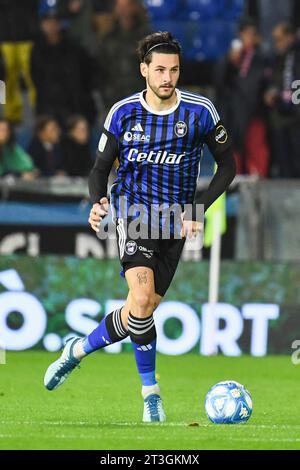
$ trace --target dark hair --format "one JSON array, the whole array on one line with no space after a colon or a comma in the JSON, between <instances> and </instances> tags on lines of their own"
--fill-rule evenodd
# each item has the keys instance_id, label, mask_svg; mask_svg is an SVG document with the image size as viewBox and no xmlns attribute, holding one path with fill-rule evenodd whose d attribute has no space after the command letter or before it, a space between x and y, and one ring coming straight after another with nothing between
<instances>
[{"instance_id":1,"label":"dark hair","mask_svg":"<svg viewBox=\"0 0 300 470\"><path fill-rule=\"evenodd\" d=\"M279 23L274 27L276 28L280 28L285 36L290 35L295 35L297 31L295 27L292 23L287 22L289 21L284 21L280 23Z\"/></svg>"},{"instance_id":2,"label":"dark hair","mask_svg":"<svg viewBox=\"0 0 300 470\"><path fill-rule=\"evenodd\" d=\"M137 53L141 62L145 62L148 66L152 59L152 52L155 52L169 54L178 54L181 58L181 46L179 42L174 38L170 32L163 32L159 31L159 32L154 33L147 36L138 43Z\"/></svg>"},{"instance_id":3,"label":"dark hair","mask_svg":"<svg viewBox=\"0 0 300 470\"><path fill-rule=\"evenodd\" d=\"M259 32L259 28L257 23L253 18L247 17L243 17L245 18L242 18L239 24L239 32L241 33L250 28L254 29L258 32Z\"/></svg>"},{"instance_id":4,"label":"dark hair","mask_svg":"<svg viewBox=\"0 0 300 470\"><path fill-rule=\"evenodd\" d=\"M56 122L54 123L58 124L57 121L54 116L48 115L41 115L36 118L35 126L34 131L35 135L37 135L44 130L47 125L51 122Z\"/></svg>"},{"instance_id":5,"label":"dark hair","mask_svg":"<svg viewBox=\"0 0 300 470\"><path fill-rule=\"evenodd\" d=\"M88 127L89 127L87 119L82 115L78 114L77 114L69 117L66 122L66 130L68 133L72 131L76 126L79 122L83 121L87 123Z\"/></svg>"},{"instance_id":6,"label":"dark hair","mask_svg":"<svg viewBox=\"0 0 300 470\"><path fill-rule=\"evenodd\" d=\"M0 123L4 123L7 124L9 133L9 137L7 142L5 145L11 146L11 147L15 145L15 135L14 128L11 122L4 118L0 118Z\"/></svg>"}]
</instances>

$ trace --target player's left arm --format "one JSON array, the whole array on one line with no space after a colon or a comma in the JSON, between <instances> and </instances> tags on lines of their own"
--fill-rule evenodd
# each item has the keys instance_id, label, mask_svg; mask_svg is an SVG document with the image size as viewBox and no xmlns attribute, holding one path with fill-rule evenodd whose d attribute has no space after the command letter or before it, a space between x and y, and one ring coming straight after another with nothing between
<instances>
[{"instance_id":1,"label":"player's left arm","mask_svg":"<svg viewBox=\"0 0 300 470\"><path fill-rule=\"evenodd\" d=\"M107 196L108 177L112 167L118 154L118 143L115 136L105 129L103 129L98 148L99 151L94 165L89 175L88 181L89 187L90 198L93 205L90 212L89 221L91 227L94 231L99 232L99 225L101 221L108 213L109 203Z\"/></svg>"},{"instance_id":2,"label":"player's left arm","mask_svg":"<svg viewBox=\"0 0 300 470\"><path fill-rule=\"evenodd\" d=\"M204 140L213 156L217 164L217 170L208 187L200 196L196 196L192 209L192 214L185 214L182 230L182 235L195 236L201 231L203 230L203 220L198 220L197 205L204 205L204 212L226 191L234 178L236 174L236 166L233 154L232 141L223 123L220 121L215 125L213 125L209 132L205 135Z\"/></svg>"},{"instance_id":3,"label":"player's left arm","mask_svg":"<svg viewBox=\"0 0 300 470\"><path fill-rule=\"evenodd\" d=\"M236 174L236 166L233 151L232 142L227 130L221 120L205 135L204 141L207 145L217 165L217 169L207 189L196 199L195 204L204 204L204 212L228 189Z\"/></svg>"}]
</instances>

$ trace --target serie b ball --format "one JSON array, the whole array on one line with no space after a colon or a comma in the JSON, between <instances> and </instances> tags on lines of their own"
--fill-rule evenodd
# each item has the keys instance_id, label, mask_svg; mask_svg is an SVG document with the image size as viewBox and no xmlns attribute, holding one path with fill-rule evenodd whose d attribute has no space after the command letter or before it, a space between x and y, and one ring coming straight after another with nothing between
<instances>
[{"instance_id":1,"label":"serie b ball","mask_svg":"<svg viewBox=\"0 0 300 470\"><path fill-rule=\"evenodd\" d=\"M238 424L247 422L251 416L252 412L252 399L250 394L243 385L235 381L226 381L215 384L207 393L205 400L205 410L208 417L214 424Z\"/></svg>"}]
</instances>

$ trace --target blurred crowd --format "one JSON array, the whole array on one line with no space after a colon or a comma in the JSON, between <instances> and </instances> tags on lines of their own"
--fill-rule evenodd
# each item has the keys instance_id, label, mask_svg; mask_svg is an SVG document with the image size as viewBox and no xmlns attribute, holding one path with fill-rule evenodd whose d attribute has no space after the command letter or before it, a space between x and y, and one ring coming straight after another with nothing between
<instances>
[{"instance_id":1,"label":"blurred crowd","mask_svg":"<svg viewBox=\"0 0 300 470\"><path fill-rule=\"evenodd\" d=\"M255 174L263 177L300 178L300 161L299 157L300 139L300 105L295 102L295 83L300 77L300 46L296 29L291 23L284 21L277 23L272 30L274 52L263 53L261 36L256 21L249 19L240 22L238 37L232 41L230 49L225 57L220 60L216 67L215 82L217 97L217 103L221 114L232 135L235 149L235 153L239 174Z\"/></svg>"},{"instance_id":2,"label":"blurred crowd","mask_svg":"<svg viewBox=\"0 0 300 470\"><path fill-rule=\"evenodd\" d=\"M11 174L27 179L33 179L39 176L87 176L95 155L91 145L91 134L112 104L122 98L144 88L135 51L137 41L153 30L144 1L136 0L0 0L0 79L6 83L6 102L0 122L0 176ZM216 63L209 85L215 92L214 98L223 120L232 133L239 173L276 178L300 178L300 159L297 152L300 147L300 106L295 100L294 82L300 79L300 55L299 36L295 19L299 17L297 1L245 0L245 12L227 54ZM23 149L15 138L15 130L24 123L24 89L34 118L30 141ZM198 88L191 75L188 85Z\"/></svg>"}]
</instances>

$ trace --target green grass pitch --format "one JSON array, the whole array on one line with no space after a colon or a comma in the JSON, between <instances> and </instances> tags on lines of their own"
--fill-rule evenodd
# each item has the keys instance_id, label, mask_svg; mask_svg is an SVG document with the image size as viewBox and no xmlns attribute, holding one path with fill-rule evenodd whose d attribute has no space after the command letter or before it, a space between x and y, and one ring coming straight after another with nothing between
<instances>
[{"instance_id":1,"label":"green grass pitch","mask_svg":"<svg viewBox=\"0 0 300 470\"><path fill-rule=\"evenodd\" d=\"M300 379L300 367L292 365L290 357L253 358L249 357L227 358L220 356L207 358L194 355L175 357L158 356L157 366L168 422L161 424L142 424L141 420L143 404L140 394L140 385L132 353L117 355L100 352L89 357L83 362L80 370L75 370L65 384L53 393L44 390L43 381L44 371L51 361L57 358L57 354L42 352L7 353L7 364L0 367L0 449L129 449L157 450L246 449L300 449L300 401L299 397ZM254 406L253 414L249 422L243 425L218 425L210 424L204 413L203 403L206 392L214 383L227 379L236 380L244 384L252 394ZM199 426L189 426L196 421Z\"/></svg>"}]
</instances>

